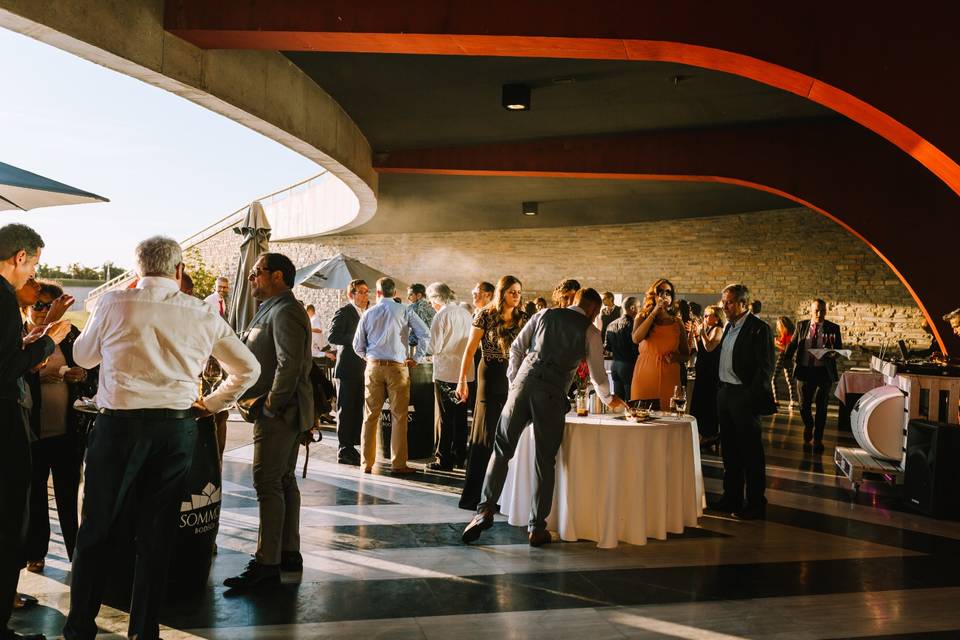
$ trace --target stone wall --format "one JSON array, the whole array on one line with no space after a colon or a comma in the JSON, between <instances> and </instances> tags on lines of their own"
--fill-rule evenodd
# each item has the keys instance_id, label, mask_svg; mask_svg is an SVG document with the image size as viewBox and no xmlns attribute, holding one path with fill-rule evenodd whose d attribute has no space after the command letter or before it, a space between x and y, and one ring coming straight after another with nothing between
<instances>
[{"instance_id":1,"label":"stone wall","mask_svg":"<svg viewBox=\"0 0 960 640\"><path fill-rule=\"evenodd\" d=\"M670 278L680 294L715 294L727 283L742 280L763 303L762 317L773 324L777 316L786 315L795 320L808 314L810 298L821 297L829 302L828 318L841 324L846 343L876 349L883 343L893 344L902 337L917 345L928 343L919 329L920 311L896 276L866 245L823 216L803 208L738 215L645 223L541 229L520 229L391 235L338 235L311 242L274 242L270 248L288 255L299 268L341 251L407 283L444 280L465 300L477 279L494 281L507 272L523 280L526 299L549 292L560 278L572 277L601 291L628 292L644 291L658 276ZM199 245L208 267L234 276L239 237L228 229ZM325 321L345 299L343 293L297 288L299 298L316 305ZM853 364L863 365L868 357L859 351Z\"/></svg>"}]
</instances>

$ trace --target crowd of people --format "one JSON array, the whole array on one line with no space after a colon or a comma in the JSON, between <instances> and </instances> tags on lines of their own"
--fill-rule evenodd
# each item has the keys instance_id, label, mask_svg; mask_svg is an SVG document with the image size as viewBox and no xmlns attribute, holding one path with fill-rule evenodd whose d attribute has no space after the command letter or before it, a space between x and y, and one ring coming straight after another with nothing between
<instances>
[{"instance_id":1,"label":"crowd of people","mask_svg":"<svg viewBox=\"0 0 960 640\"><path fill-rule=\"evenodd\" d=\"M798 398L806 443L821 449L829 388L838 379L835 359L812 355L813 349L842 349L839 326L827 320L825 301L814 300L807 320L778 319L775 332L756 315L760 307L743 283L724 287L718 304L704 308L681 301L671 280L657 279L640 298L628 297L617 307L614 297L565 278L554 288L552 306L541 296L524 305L522 281L511 275L475 284L470 302L460 303L447 283L411 284L404 305L391 278L351 281L326 331L315 310L293 297L295 265L281 253L260 254L247 279L260 307L239 337L225 320L230 282L221 277L206 300L194 297L179 245L169 237L151 237L136 246L138 279L134 287L105 293L82 331L61 318L73 302L58 285L33 279L44 242L31 228L14 223L0 228L0 412L0 620L1 638L19 637L6 627L21 567L42 572L51 534L45 499L50 475L71 571L70 609L64 629L65 638L93 638L116 536L114 523L128 494L137 491L133 517L137 550L129 636L156 639L159 602L163 595L177 514L197 436L197 418L214 419L222 458L228 408L234 406L253 426L253 479L260 515L256 553L242 572L223 583L234 590L279 583L281 572L303 570L299 530L300 495L294 472L302 436L322 423L337 423L337 461L371 474L377 462L377 435L385 402L389 402L392 428L389 460L380 464L390 474L409 475L406 428L412 369L432 357L438 435L432 471L466 470L459 505L477 513L462 535L464 542L475 542L492 523L509 462L527 424L535 430L536 480L529 524L529 543L537 547L552 541L546 527L553 494L555 457L560 446L575 372L584 362L598 398L614 410L639 402L666 409L676 388L685 386L688 367L696 371L690 411L697 418L703 446L720 449L724 468L722 497L710 506L748 519L765 517L765 468L760 419L777 411L775 391L783 375L790 409ZM99 409L95 425L82 447L74 400L95 395ZM77 516L81 455L85 455L82 517ZM220 384L196 385L215 364ZM318 370L330 364L335 387ZM960 309L949 320L960 331ZM603 358L612 359L609 382Z\"/></svg>"}]
</instances>

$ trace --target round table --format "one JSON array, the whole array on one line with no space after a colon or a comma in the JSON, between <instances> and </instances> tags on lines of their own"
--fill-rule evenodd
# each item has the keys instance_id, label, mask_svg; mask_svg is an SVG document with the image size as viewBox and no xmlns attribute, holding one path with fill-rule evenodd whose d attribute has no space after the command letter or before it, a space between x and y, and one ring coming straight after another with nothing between
<instances>
[{"instance_id":1,"label":"round table","mask_svg":"<svg viewBox=\"0 0 960 640\"><path fill-rule=\"evenodd\" d=\"M666 539L668 533L682 533L686 526L697 526L705 501L696 419L691 416L659 418L649 423L639 424L609 416L580 417L568 413L562 445L557 457L556 482L552 511L547 521L548 529L559 532L561 539L568 541L584 539L597 541L599 548L615 548L620 540L641 546L649 538ZM535 446L532 428L526 428L510 464L499 508L511 525L527 527L535 477Z\"/></svg>"}]
</instances>

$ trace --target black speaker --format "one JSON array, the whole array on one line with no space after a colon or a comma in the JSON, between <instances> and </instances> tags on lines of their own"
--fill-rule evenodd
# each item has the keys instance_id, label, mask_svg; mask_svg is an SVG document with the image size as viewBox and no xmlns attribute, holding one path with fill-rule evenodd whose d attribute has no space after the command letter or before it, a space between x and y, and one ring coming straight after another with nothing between
<instances>
[{"instance_id":1,"label":"black speaker","mask_svg":"<svg viewBox=\"0 0 960 640\"><path fill-rule=\"evenodd\" d=\"M904 487L905 502L911 507L931 517L960 520L960 426L953 424L914 419L908 423Z\"/></svg>"}]
</instances>

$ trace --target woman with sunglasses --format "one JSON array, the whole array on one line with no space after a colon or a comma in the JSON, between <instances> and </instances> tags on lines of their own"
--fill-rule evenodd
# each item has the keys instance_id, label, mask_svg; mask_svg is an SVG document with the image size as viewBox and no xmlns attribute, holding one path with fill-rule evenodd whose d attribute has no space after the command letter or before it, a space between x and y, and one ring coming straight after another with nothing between
<instances>
[{"instance_id":1,"label":"woman with sunglasses","mask_svg":"<svg viewBox=\"0 0 960 640\"><path fill-rule=\"evenodd\" d=\"M638 345L638 356L634 369L631 387L631 400L658 400L662 410L668 409L675 386L680 385L680 363L690 357L686 332L678 313L675 290L671 282L665 279L659 279L653 283L646 293L642 309L635 318L632 339Z\"/></svg>"},{"instance_id":2,"label":"woman with sunglasses","mask_svg":"<svg viewBox=\"0 0 960 640\"><path fill-rule=\"evenodd\" d=\"M43 571L50 538L50 524L47 505L47 490L48 478L52 472L58 517L68 558L72 559L79 521L77 507L82 455L78 432L79 416L72 406L78 397L94 395L96 386L96 376L77 366L73 359L73 344L80 332L77 327L71 326L70 332L30 382L33 405L30 418L31 428L38 439L32 445L33 469L29 527L25 549L28 571L37 572ZM52 308L63 295L63 289L54 283L41 282L36 302L28 307L27 324L29 329L46 326Z\"/></svg>"},{"instance_id":3,"label":"woman with sunglasses","mask_svg":"<svg viewBox=\"0 0 960 640\"><path fill-rule=\"evenodd\" d=\"M482 358L477 373L477 393L470 436L470 447L464 486L459 503L460 508L476 510L480 499L484 477L492 449L500 414L506 402L509 386L506 373L511 345L528 319L520 304L522 293L522 284L515 276L505 275L497 283L492 301L475 313L471 334L462 358L457 394L461 402L469 401L468 378L475 351L480 347Z\"/></svg>"}]
</instances>

